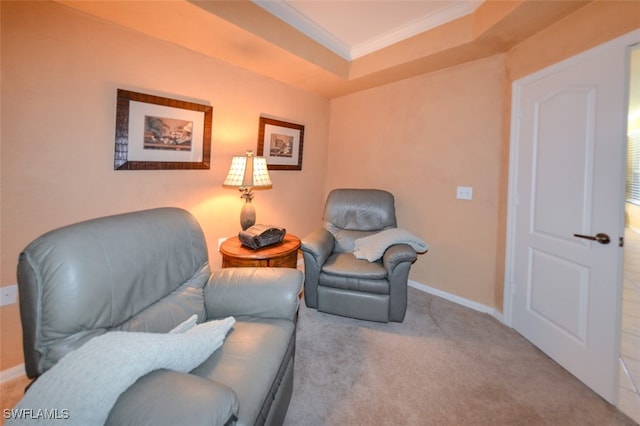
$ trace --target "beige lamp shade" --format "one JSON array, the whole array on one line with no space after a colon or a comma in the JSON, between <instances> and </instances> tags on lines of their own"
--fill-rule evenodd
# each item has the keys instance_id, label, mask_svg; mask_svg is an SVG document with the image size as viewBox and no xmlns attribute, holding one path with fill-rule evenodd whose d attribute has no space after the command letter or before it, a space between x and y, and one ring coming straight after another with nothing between
<instances>
[{"instance_id":1,"label":"beige lamp shade","mask_svg":"<svg viewBox=\"0 0 640 426\"><path fill-rule=\"evenodd\" d=\"M255 157L252 151L247 151L245 156L234 156L227 176L223 184L225 186L233 187L256 188L262 188L271 187L272 185L268 171L266 160L264 157Z\"/></svg>"}]
</instances>

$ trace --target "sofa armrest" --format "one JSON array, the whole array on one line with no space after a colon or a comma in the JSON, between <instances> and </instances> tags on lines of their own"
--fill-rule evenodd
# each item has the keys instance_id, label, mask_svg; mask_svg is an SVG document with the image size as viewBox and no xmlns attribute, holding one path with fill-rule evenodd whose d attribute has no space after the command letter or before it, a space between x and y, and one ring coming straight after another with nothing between
<instances>
[{"instance_id":1,"label":"sofa armrest","mask_svg":"<svg viewBox=\"0 0 640 426\"><path fill-rule=\"evenodd\" d=\"M413 263L417 259L417 255L415 250L411 246L407 244L395 244L386 249L382 259L383 261L383 265L390 275L396 267L401 263L406 262Z\"/></svg>"},{"instance_id":2,"label":"sofa armrest","mask_svg":"<svg viewBox=\"0 0 640 426\"><path fill-rule=\"evenodd\" d=\"M251 316L265 318L275 318L294 319L299 306L299 295L301 291L303 278L302 273L296 269L286 268L225 268L212 273L204 289L205 306L208 319L219 318L230 316Z\"/></svg>"},{"instance_id":3,"label":"sofa armrest","mask_svg":"<svg viewBox=\"0 0 640 426\"><path fill-rule=\"evenodd\" d=\"M319 268L324 264L333 251L334 247L334 237L329 231L323 228L320 228L303 238L301 244L302 253L311 255L314 259Z\"/></svg>"},{"instance_id":4,"label":"sofa armrest","mask_svg":"<svg viewBox=\"0 0 640 426\"><path fill-rule=\"evenodd\" d=\"M232 389L220 383L216 382L190 374L167 370L157 370L140 378L124 392L120 396L111 411L105 425L150 425L171 426L179 424L202 425L223 425L232 424L237 417L239 407L236 394Z\"/></svg>"}]
</instances>

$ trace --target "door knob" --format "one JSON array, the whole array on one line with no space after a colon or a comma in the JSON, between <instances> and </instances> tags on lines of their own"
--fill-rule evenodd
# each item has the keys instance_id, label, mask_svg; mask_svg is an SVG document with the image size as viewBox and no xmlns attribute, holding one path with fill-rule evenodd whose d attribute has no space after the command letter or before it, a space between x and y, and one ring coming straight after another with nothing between
<instances>
[{"instance_id":1,"label":"door knob","mask_svg":"<svg viewBox=\"0 0 640 426\"><path fill-rule=\"evenodd\" d=\"M591 240L596 241L601 244L609 244L610 242L610 238L607 234L601 233L599 233L594 236L577 234L574 234L575 237Z\"/></svg>"}]
</instances>

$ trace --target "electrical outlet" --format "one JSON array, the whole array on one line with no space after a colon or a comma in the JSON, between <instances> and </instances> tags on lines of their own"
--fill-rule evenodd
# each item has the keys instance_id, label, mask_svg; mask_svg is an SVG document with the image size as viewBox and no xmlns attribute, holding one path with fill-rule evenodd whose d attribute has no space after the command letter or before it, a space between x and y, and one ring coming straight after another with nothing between
<instances>
[{"instance_id":1,"label":"electrical outlet","mask_svg":"<svg viewBox=\"0 0 640 426\"><path fill-rule=\"evenodd\" d=\"M0 306L10 305L16 303L17 299L17 295L18 291L17 284L1 287L0 288Z\"/></svg>"},{"instance_id":2,"label":"electrical outlet","mask_svg":"<svg viewBox=\"0 0 640 426\"><path fill-rule=\"evenodd\" d=\"M221 245L229 238L224 237L226 238L219 238L218 241L218 253L220 250Z\"/></svg>"},{"instance_id":3,"label":"electrical outlet","mask_svg":"<svg viewBox=\"0 0 640 426\"><path fill-rule=\"evenodd\" d=\"M459 186L457 188L457 193L456 197L457 199L466 200L472 200L473 198L473 187Z\"/></svg>"}]
</instances>

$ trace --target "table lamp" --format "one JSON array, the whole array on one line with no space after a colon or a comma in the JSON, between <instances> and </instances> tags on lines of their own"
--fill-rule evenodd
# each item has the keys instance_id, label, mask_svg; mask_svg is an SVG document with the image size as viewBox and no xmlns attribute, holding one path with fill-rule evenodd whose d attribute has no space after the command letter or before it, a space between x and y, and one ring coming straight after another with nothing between
<instances>
[{"instance_id":1,"label":"table lamp","mask_svg":"<svg viewBox=\"0 0 640 426\"><path fill-rule=\"evenodd\" d=\"M241 198L246 199L240 214L240 221L242 229L245 230L255 224L256 218L255 210L252 204L253 194L252 192L253 188L272 188L272 183L269 176L266 160L264 157L255 157L253 151L249 150L244 156L234 156L232 160L229 172L223 184L224 187L237 187L241 193Z\"/></svg>"}]
</instances>

